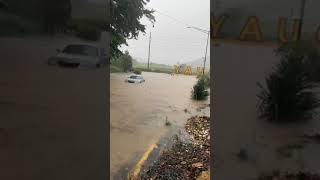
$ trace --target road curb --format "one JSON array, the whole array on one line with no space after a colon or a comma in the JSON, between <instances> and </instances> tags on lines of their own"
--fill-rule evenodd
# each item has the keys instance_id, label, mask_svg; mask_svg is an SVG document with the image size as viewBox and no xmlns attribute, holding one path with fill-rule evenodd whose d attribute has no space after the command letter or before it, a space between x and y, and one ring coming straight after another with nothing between
<instances>
[{"instance_id":1,"label":"road curb","mask_svg":"<svg viewBox=\"0 0 320 180\"><path fill-rule=\"evenodd\" d=\"M128 179L129 180L137 180L139 175L142 168L142 167L150 155L153 151L154 149L158 148L157 144L153 143L155 144L151 144L148 148L144 153L143 155L138 162L130 172L129 170Z\"/></svg>"}]
</instances>

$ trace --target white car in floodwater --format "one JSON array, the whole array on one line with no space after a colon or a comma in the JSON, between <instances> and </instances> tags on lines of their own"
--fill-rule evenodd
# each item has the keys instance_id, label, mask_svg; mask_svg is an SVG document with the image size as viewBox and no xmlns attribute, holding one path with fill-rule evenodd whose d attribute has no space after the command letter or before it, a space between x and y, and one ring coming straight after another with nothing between
<instances>
[{"instance_id":1,"label":"white car in floodwater","mask_svg":"<svg viewBox=\"0 0 320 180\"><path fill-rule=\"evenodd\" d=\"M126 80L126 82L131 83L141 83L145 82L144 78L140 75L133 75L129 76Z\"/></svg>"},{"instance_id":2,"label":"white car in floodwater","mask_svg":"<svg viewBox=\"0 0 320 180\"><path fill-rule=\"evenodd\" d=\"M104 48L99 48L95 46L91 45L83 44L71 44L66 46L63 50L57 50L58 53L54 56L49 58L48 60L48 64L51 65L65 65L79 67L77 66L84 67L84 66L91 67L100 67L107 64L107 60L105 50Z\"/></svg>"}]
</instances>

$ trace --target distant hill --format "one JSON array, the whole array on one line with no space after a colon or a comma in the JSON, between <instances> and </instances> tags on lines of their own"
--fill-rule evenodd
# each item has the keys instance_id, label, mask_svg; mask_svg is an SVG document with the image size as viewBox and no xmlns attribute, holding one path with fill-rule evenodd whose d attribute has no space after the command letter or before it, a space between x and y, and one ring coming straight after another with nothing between
<instances>
[{"instance_id":1,"label":"distant hill","mask_svg":"<svg viewBox=\"0 0 320 180\"><path fill-rule=\"evenodd\" d=\"M194 68L201 67L203 67L204 60L204 56L203 58L200 58L183 64L190 65ZM210 56L208 56L206 60L206 68L210 68Z\"/></svg>"},{"instance_id":2,"label":"distant hill","mask_svg":"<svg viewBox=\"0 0 320 180\"><path fill-rule=\"evenodd\" d=\"M204 59L204 57L192 61L186 62L181 62L181 64L184 64L188 66L191 66L192 68L203 67ZM141 67L142 66L146 67L147 66L147 62L143 61L143 59L139 58L133 58L133 65ZM154 66L164 68L170 68L170 69L174 67L174 65L168 65L164 64L156 63L151 62L150 66ZM210 56L208 56L206 60L206 68L210 68Z\"/></svg>"}]
</instances>

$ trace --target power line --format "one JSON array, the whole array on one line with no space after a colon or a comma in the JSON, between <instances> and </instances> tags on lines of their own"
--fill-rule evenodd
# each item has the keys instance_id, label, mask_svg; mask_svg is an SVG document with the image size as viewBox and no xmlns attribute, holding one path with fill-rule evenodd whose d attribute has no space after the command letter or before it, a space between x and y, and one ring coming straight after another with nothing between
<instances>
[{"instance_id":1,"label":"power line","mask_svg":"<svg viewBox=\"0 0 320 180\"><path fill-rule=\"evenodd\" d=\"M175 21L176 22L185 26L193 26L194 28L194 26L187 23L176 18L172 16L162 12L158 10L156 10L154 9L155 12L159 13L159 14L167 17Z\"/></svg>"},{"instance_id":2,"label":"power line","mask_svg":"<svg viewBox=\"0 0 320 180\"><path fill-rule=\"evenodd\" d=\"M177 19L178 18L175 18L169 15L158 10L155 10L155 12L156 12L173 20L177 22L178 23L182 24L186 26L192 26L190 25L189 24Z\"/></svg>"}]
</instances>

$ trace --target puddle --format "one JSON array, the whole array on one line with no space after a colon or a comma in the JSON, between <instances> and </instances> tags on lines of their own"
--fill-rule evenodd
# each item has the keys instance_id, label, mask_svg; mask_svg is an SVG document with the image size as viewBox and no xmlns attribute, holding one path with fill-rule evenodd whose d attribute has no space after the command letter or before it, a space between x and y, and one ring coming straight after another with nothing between
<instances>
[{"instance_id":1,"label":"puddle","mask_svg":"<svg viewBox=\"0 0 320 180\"><path fill-rule=\"evenodd\" d=\"M174 134L179 133L179 129L183 127L187 119L193 115L199 115L197 108L202 107L206 104L209 104L209 100L198 102L191 100L191 89L196 82L196 78L192 76L187 76L181 75L175 76L171 76L167 74L142 72L142 75L147 82L140 84L133 84L125 83L125 78L130 74L120 74L118 73L110 75L110 85L111 89L110 94L110 136L111 140L110 149L110 166L111 178L120 172L126 172L122 169L133 160L137 154L141 155L151 144L160 142L160 145L165 145ZM170 126L165 126L166 117L171 124ZM210 113L209 107L200 113ZM185 113L185 108L191 113Z\"/></svg>"}]
</instances>

